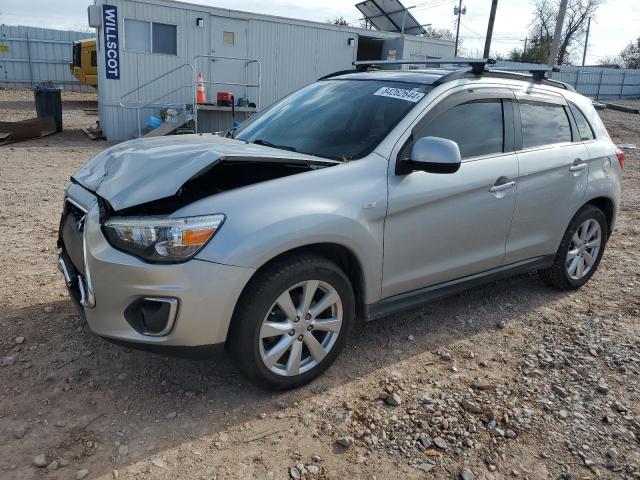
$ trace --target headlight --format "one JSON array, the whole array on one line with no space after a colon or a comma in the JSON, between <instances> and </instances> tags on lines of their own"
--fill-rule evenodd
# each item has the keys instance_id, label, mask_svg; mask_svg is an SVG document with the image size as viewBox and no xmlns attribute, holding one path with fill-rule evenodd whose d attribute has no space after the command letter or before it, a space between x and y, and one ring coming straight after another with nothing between
<instances>
[{"instance_id":1,"label":"headlight","mask_svg":"<svg viewBox=\"0 0 640 480\"><path fill-rule=\"evenodd\" d=\"M213 237L224 221L225 216L221 214L216 215L180 218L152 217L125 217L108 219L104 224L104 231L109 242L115 247L130 253L148 261L159 262L177 262L184 261L192 257Z\"/></svg>"}]
</instances>

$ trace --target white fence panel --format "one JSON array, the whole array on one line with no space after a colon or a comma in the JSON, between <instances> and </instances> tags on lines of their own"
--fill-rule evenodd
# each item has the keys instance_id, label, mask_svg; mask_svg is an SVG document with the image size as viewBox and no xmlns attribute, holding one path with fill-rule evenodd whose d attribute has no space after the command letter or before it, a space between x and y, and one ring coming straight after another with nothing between
<instances>
[{"instance_id":1,"label":"white fence panel","mask_svg":"<svg viewBox=\"0 0 640 480\"><path fill-rule=\"evenodd\" d=\"M640 69L621 69L598 67L560 66L560 72L553 72L553 79L570 84L581 94L598 99L619 99L640 98ZM498 61L495 67L527 67L536 68L542 65L505 61Z\"/></svg>"},{"instance_id":2,"label":"white fence panel","mask_svg":"<svg viewBox=\"0 0 640 480\"><path fill-rule=\"evenodd\" d=\"M70 72L69 65L72 59L72 48L73 42L82 39L95 37L94 33L75 32L32 27L0 25L0 87L11 88L29 88L40 82L51 81L63 90L84 91L88 92L95 91L92 87L80 84Z\"/></svg>"}]
</instances>

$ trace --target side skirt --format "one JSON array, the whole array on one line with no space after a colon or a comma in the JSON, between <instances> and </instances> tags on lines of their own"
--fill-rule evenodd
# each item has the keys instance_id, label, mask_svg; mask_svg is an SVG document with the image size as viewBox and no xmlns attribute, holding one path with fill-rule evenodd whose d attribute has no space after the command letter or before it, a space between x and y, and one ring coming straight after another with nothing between
<instances>
[{"instance_id":1,"label":"side skirt","mask_svg":"<svg viewBox=\"0 0 640 480\"><path fill-rule=\"evenodd\" d=\"M364 321L371 321L391 314L406 309L464 291L470 288L494 281L499 279L529 272L553 266L554 254L530 259L503 266L473 275L408 292L392 296L364 306Z\"/></svg>"}]
</instances>

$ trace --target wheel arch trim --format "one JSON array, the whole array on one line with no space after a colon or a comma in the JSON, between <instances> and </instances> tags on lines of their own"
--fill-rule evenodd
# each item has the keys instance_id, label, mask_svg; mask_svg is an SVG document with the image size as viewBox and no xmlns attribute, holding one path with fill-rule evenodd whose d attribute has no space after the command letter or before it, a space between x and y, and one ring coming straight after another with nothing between
<instances>
[{"instance_id":1,"label":"wheel arch trim","mask_svg":"<svg viewBox=\"0 0 640 480\"><path fill-rule=\"evenodd\" d=\"M604 214L607 221L607 237L609 237L613 230L617 213L617 206L613 199L607 196L595 196L587 200L578 208L574 214L574 216L583 208L587 205L592 205L600 209Z\"/></svg>"},{"instance_id":2,"label":"wheel arch trim","mask_svg":"<svg viewBox=\"0 0 640 480\"><path fill-rule=\"evenodd\" d=\"M316 242L304 244L278 252L274 252L260 267L255 270L244 286L240 294L233 310L232 321L239 304L243 296L258 274L273 264L286 258L304 254L314 254L325 258L336 264L345 274L348 278L353 288L356 302L356 316L362 316L364 309L366 294L366 289L368 284L363 266L362 259L357 256L353 249L341 243L331 242Z\"/></svg>"}]
</instances>

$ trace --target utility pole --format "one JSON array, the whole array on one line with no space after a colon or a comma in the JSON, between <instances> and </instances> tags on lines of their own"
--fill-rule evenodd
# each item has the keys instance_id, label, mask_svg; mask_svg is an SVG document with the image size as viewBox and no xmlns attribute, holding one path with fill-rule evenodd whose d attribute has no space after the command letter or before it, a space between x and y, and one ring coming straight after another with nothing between
<instances>
[{"instance_id":1,"label":"utility pole","mask_svg":"<svg viewBox=\"0 0 640 480\"><path fill-rule=\"evenodd\" d=\"M483 58L489 58L491 42L492 38L493 30L497 8L498 0L492 0L492 2L490 14L485 43Z\"/></svg>"},{"instance_id":2,"label":"utility pole","mask_svg":"<svg viewBox=\"0 0 640 480\"><path fill-rule=\"evenodd\" d=\"M561 0L557 17L554 34L550 51L547 63L551 68L556 64L557 60L559 46L560 40L562 34L564 19L566 11L568 0Z\"/></svg>"},{"instance_id":3,"label":"utility pole","mask_svg":"<svg viewBox=\"0 0 640 480\"><path fill-rule=\"evenodd\" d=\"M458 7L454 7L454 15L457 15L457 23L455 43L454 53L454 57L457 57L458 52L459 36L460 24L461 16L462 14L466 14L466 6L463 10L462 5L462 0L459 0L459 4Z\"/></svg>"},{"instance_id":4,"label":"utility pole","mask_svg":"<svg viewBox=\"0 0 640 480\"><path fill-rule=\"evenodd\" d=\"M526 53L528 44L528 37L525 37L524 42L524 47L523 52Z\"/></svg>"},{"instance_id":5,"label":"utility pole","mask_svg":"<svg viewBox=\"0 0 640 480\"><path fill-rule=\"evenodd\" d=\"M586 65L585 64L589 37L590 29L591 17L588 17L588 22L584 47L582 62L582 66Z\"/></svg>"},{"instance_id":6,"label":"utility pole","mask_svg":"<svg viewBox=\"0 0 640 480\"><path fill-rule=\"evenodd\" d=\"M401 34L404 35L406 21L407 13L407 9L404 9L403 13L403 17L401 30Z\"/></svg>"}]
</instances>

